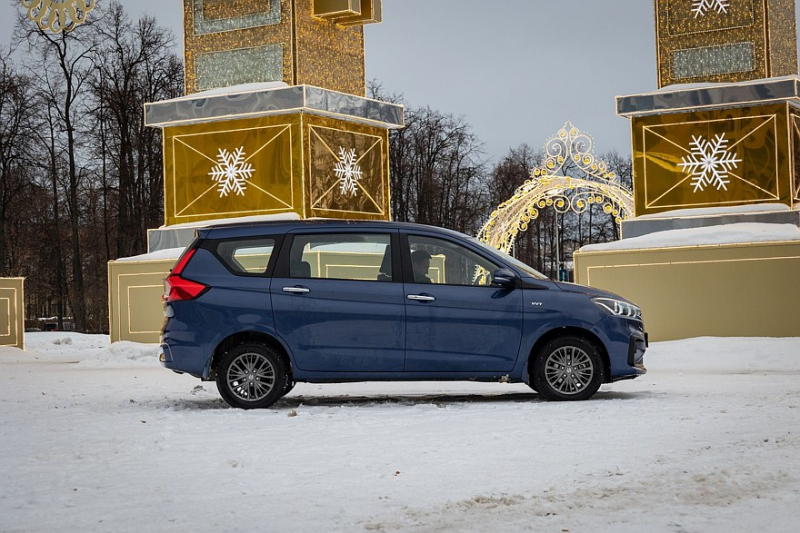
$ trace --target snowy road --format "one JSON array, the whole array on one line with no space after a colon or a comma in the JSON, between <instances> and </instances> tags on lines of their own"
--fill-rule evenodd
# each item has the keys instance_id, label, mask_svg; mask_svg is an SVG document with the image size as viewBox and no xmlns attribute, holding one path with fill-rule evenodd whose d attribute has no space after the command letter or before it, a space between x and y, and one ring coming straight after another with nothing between
<instances>
[{"instance_id":1,"label":"snowy road","mask_svg":"<svg viewBox=\"0 0 800 533\"><path fill-rule=\"evenodd\" d=\"M604 386L593 401L578 403L546 403L524 385L455 383L301 385L271 410L251 412L228 409L212 385L159 368L154 347L125 343L108 346L106 337L42 333L27 335L28 352L0 347L0 532L125 531L250 531L349 532L353 531L730 532L795 532L800 510L800 339L704 339L654 344L645 358L650 373L638 380Z\"/></svg>"}]
</instances>

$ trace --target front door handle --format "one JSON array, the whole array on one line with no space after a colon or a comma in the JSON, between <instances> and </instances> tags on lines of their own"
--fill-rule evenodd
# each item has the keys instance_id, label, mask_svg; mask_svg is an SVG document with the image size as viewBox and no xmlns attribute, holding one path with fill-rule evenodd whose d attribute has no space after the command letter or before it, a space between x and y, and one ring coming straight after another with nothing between
<instances>
[{"instance_id":1,"label":"front door handle","mask_svg":"<svg viewBox=\"0 0 800 533\"><path fill-rule=\"evenodd\" d=\"M310 289L309 289L305 287L298 286L294 286L296 287L283 287L283 292L291 293L296 294L306 294L310 292Z\"/></svg>"},{"instance_id":2,"label":"front door handle","mask_svg":"<svg viewBox=\"0 0 800 533\"><path fill-rule=\"evenodd\" d=\"M412 295L407 295L407 299L410 300L416 301L427 302L435 301L435 297L428 295L423 294L417 295Z\"/></svg>"}]
</instances>

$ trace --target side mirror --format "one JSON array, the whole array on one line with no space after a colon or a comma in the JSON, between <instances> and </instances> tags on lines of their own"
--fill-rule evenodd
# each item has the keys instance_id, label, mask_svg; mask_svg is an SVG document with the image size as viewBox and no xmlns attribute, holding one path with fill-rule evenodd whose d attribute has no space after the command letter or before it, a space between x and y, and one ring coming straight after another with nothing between
<instances>
[{"instance_id":1,"label":"side mirror","mask_svg":"<svg viewBox=\"0 0 800 533\"><path fill-rule=\"evenodd\" d=\"M508 289L513 289L517 286L518 276L512 271L508 269L498 269L493 274L492 286L502 287Z\"/></svg>"}]
</instances>

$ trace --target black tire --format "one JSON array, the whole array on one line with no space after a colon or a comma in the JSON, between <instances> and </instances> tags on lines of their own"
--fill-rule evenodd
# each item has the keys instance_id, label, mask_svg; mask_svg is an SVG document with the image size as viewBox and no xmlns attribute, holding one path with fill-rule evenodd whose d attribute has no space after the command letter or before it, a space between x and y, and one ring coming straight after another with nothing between
<instances>
[{"instance_id":1,"label":"black tire","mask_svg":"<svg viewBox=\"0 0 800 533\"><path fill-rule=\"evenodd\" d=\"M582 337L564 336L551 340L536 354L533 362L532 387L547 400L556 401L575 401L589 399L597 392L603 381L603 368L602 359L596 346Z\"/></svg>"},{"instance_id":2,"label":"black tire","mask_svg":"<svg viewBox=\"0 0 800 533\"><path fill-rule=\"evenodd\" d=\"M223 400L233 407L245 409L268 408L283 395L288 378L286 373L284 361L273 349L265 345L256 343L240 344L225 354L217 367L216 378L217 387Z\"/></svg>"},{"instance_id":3,"label":"black tire","mask_svg":"<svg viewBox=\"0 0 800 533\"><path fill-rule=\"evenodd\" d=\"M286 381L284 388L282 392L282 396L284 396L288 394L294 387L296 383L292 380L290 376L287 376Z\"/></svg>"}]
</instances>

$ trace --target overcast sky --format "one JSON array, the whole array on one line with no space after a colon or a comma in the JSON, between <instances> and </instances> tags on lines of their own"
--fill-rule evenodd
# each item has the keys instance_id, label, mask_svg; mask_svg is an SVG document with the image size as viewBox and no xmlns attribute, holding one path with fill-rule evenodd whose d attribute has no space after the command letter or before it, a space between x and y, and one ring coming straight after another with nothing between
<instances>
[{"instance_id":1,"label":"overcast sky","mask_svg":"<svg viewBox=\"0 0 800 533\"><path fill-rule=\"evenodd\" d=\"M657 88L655 56L655 24L652 0L383 0L384 24L366 26L366 78L379 80L388 92L403 94L411 106L428 106L443 112L463 115L485 145L486 155L496 161L510 149L526 142L537 149L568 120L595 138L596 153L616 150L623 154L630 154L629 120L616 116L614 96L653 91ZM182 51L182 0L128 0L123 2L133 18L149 12L163 25L173 30ZM19 0L0 0L0 43L9 44Z\"/></svg>"}]
</instances>

